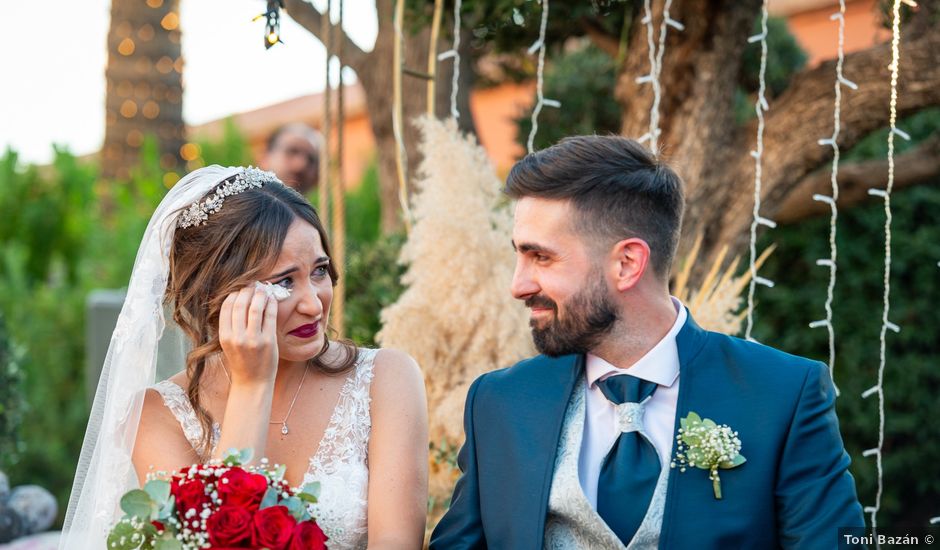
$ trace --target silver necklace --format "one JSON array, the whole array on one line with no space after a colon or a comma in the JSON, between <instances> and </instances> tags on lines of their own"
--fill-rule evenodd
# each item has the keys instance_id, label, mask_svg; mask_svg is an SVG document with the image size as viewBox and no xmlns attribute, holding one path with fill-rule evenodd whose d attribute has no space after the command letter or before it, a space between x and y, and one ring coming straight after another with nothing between
<instances>
[{"instance_id":1,"label":"silver necklace","mask_svg":"<svg viewBox=\"0 0 940 550\"><path fill-rule=\"evenodd\" d=\"M269 421L269 424L281 424L281 433L285 436L289 434L289 429L287 423L288 420L306 377L307 372L309 369L309 364L306 364L301 380L289 406L287 413L282 421ZM223 364L222 367L223 371L231 384L231 378Z\"/></svg>"}]
</instances>

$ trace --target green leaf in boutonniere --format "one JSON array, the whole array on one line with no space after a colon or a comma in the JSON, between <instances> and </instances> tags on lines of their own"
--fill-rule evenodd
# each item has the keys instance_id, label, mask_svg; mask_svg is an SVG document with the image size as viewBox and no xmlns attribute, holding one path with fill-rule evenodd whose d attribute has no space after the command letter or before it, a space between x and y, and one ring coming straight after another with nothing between
<instances>
[{"instance_id":1,"label":"green leaf in boutonniere","mask_svg":"<svg viewBox=\"0 0 940 550\"><path fill-rule=\"evenodd\" d=\"M680 428L676 438L676 455L671 464L672 469L677 467L684 473L689 466L709 471L709 477L712 481L715 498L721 500L722 494L718 470L735 468L745 463L745 457L740 454L741 444L738 434L727 425L719 425L710 419L702 419L696 412L689 411L688 415L680 420Z\"/></svg>"}]
</instances>

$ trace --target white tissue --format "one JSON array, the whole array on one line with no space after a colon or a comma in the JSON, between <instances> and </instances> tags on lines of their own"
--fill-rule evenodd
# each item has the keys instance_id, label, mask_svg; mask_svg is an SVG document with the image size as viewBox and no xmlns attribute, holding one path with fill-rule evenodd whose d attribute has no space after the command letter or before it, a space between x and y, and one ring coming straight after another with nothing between
<instances>
[{"instance_id":1,"label":"white tissue","mask_svg":"<svg viewBox=\"0 0 940 550\"><path fill-rule=\"evenodd\" d=\"M269 282L267 283L255 282L255 287L260 288L266 292L278 302L283 301L290 297L291 293L291 290L279 285L275 285Z\"/></svg>"}]
</instances>

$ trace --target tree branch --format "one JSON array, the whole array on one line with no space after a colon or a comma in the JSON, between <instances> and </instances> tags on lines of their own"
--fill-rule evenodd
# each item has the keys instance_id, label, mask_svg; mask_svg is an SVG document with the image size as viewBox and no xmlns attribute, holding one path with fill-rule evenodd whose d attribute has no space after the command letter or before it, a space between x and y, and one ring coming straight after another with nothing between
<instances>
[{"instance_id":1,"label":"tree branch","mask_svg":"<svg viewBox=\"0 0 940 550\"><path fill-rule=\"evenodd\" d=\"M608 34L594 19L585 17L580 20L582 28L593 44L616 60L618 56L620 46L618 37Z\"/></svg>"},{"instance_id":2,"label":"tree branch","mask_svg":"<svg viewBox=\"0 0 940 550\"><path fill-rule=\"evenodd\" d=\"M831 159L832 148L818 145L817 140L832 135L833 88L835 76L835 61L828 61L797 76L786 91L776 101L772 101L766 117L766 130L764 136L762 214L774 220L785 199L806 176ZM890 75L887 66L891 59L890 44L886 43L846 56L843 74L858 85L857 91L842 87L842 118L839 145L845 151L871 132L888 125L890 86ZM936 53L940 48L940 32L930 32L912 40L902 40L897 111L901 117L940 103L940 64L936 63ZM739 182L724 208L707 222L721 229L716 242L734 242L745 232L751 218L741 214L752 210L752 193L745 191L753 180L754 162L748 155L741 155L734 168L728 172L728 181L710 181L712 193L721 193L729 180ZM756 121L742 128L738 149L746 151L755 149Z\"/></svg>"},{"instance_id":3,"label":"tree branch","mask_svg":"<svg viewBox=\"0 0 940 550\"><path fill-rule=\"evenodd\" d=\"M894 190L932 181L940 183L940 133L936 133L913 149L895 158ZM838 207L846 208L869 199L868 189L884 186L887 180L888 164L886 159L866 161L840 166L838 174L839 194ZM831 181L830 170L818 170L803 180L782 204L776 218L779 223L793 223L804 218L830 213L829 205L812 200L812 194L831 195Z\"/></svg>"},{"instance_id":4,"label":"tree branch","mask_svg":"<svg viewBox=\"0 0 940 550\"><path fill-rule=\"evenodd\" d=\"M323 37L320 37L323 14L306 0L285 0L285 9L290 16L294 20L323 43ZM361 74L364 70L364 66L368 57L368 53L364 51L350 39L348 35L337 24L331 24L331 32L335 37L337 33L341 33L343 44L344 64Z\"/></svg>"}]
</instances>

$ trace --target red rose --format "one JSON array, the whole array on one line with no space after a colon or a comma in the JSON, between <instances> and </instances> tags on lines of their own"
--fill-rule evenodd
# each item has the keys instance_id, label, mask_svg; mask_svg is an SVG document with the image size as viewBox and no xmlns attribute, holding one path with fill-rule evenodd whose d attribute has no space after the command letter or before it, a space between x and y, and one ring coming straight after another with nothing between
<instances>
[{"instance_id":1,"label":"red rose","mask_svg":"<svg viewBox=\"0 0 940 550\"><path fill-rule=\"evenodd\" d=\"M166 530L165 529L165 525L161 522L156 520L152 520L154 521L151 521L151 525L159 532L157 533L161 533Z\"/></svg>"},{"instance_id":2,"label":"red rose","mask_svg":"<svg viewBox=\"0 0 940 550\"><path fill-rule=\"evenodd\" d=\"M251 522L252 516L251 512L244 508L230 505L223 505L207 519L207 529L212 547L233 547L249 541L251 534Z\"/></svg>"},{"instance_id":3,"label":"red rose","mask_svg":"<svg viewBox=\"0 0 940 550\"><path fill-rule=\"evenodd\" d=\"M250 473L240 468L233 468L221 476L217 485L219 496L223 504L235 505L243 507L253 512L257 510L268 487L268 480L264 475Z\"/></svg>"},{"instance_id":4,"label":"red rose","mask_svg":"<svg viewBox=\"0 0 940 550\"><path fill-rule=\"evenodd\" d=\"M278 505L262 509L255 513L252 523L252 546L267 548L271 550L285 550L292 536L296 521L290 514L285 506Z\"/></svg>"},{"instance_id":5,"label":"red rose","mask_svg":"<svg viewBox=\"0 0 940 550\"><path fill-rule=\"evenodd\" d=\"M328 539L315 521L309 520L297 524L294 529L292 537L290 541L289 550L325 550L325 543Z\"/></svg>"},{"instance_id":6,"label":"red rose","mask_svg":"<svg viewBox=\"0 0 940 550\"><path fill-rule=\"evenodd\" d=\"M210 503L210 497L206 495L205 486L202 480L198 479L187 480L187 479L174 480L171 486L171 493L175 498L177 514L180 518L184 518L187 511L192 508L196 509L197 513L201 512L204 504Z\"/></svg>"}]
</instances>

